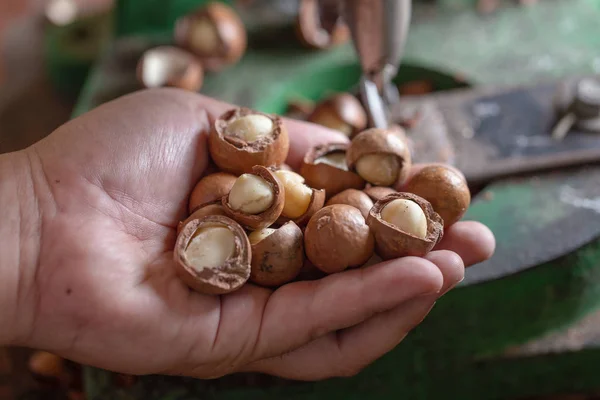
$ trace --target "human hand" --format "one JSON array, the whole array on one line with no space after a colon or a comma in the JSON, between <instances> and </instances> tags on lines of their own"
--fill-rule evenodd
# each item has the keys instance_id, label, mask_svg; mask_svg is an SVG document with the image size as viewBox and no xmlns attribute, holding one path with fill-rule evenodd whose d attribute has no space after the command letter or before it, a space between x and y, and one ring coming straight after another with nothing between
<instances>
[{"instance_id":1,"label":"human hand","mask_svg":"<svg viewBox=\"0 0 600 400\"><path fill-rule=\"evenodd\" d=\"M480 262L492 255L495 244L491 231L476 222L460 222L451 227L437 249L424 258L408 257L325 277L321 280L290 283L274 291L249 284L228 296L206 296L189 290L175 274L173 254L177 223L185 217L188 197L207 165L206 135L211 121L231 106L194 94L169 88L133 94L111 102L65 125L26 151L31 167L31 183L35 189L40 218L38 262L22 266L17 325L28 322L14 343L43 349L81 363L128 374L182 374L206 379L240 371L262 372L293 379L310 380L354 374L396 346L410 330L423 320L438 298L462 280L465 266ZM305 150L318 143L345 140L340 134L307 123L287 121L291 144L288 164L297 169Z\"/></svg>"}]
</instances>

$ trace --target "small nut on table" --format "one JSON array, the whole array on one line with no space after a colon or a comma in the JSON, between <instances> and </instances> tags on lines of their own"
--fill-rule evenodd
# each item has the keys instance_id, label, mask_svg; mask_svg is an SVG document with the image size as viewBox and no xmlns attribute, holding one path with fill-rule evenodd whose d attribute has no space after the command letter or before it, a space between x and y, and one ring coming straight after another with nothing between
<instances>
[{"instance_id":1,"label":"small nut on table","mask_svg":"<svg viewBox=\"0 0 600 400\"><path fill-rule=\"evenodd\" d=\"M341 192L329 199L326 205L341 204L346 204L354 207L360 210L362 215L366 219L370 210L374 204L370 197L362 191L355 189L348 189L342 192Z\"/></svg>"},{"instance_id":2,"label":"small nut on table","mask_svg":"<svg viewBox=\"0 0 600 400\"><path fill-rule=\"evenodd\" d=\"M363 131L353 138L346 154L348 167L351 171L355 171L364 179L371 184L377 186L389 186L394 187L405 182L410 172L412 164L412 159L405 135L397 128L389 130L374 128Z\"/></svg>"},{"instance_id":3,"label":"small nut on table","mask_svg":"<svg viewBox=\"0 0 600 400\"><path fill-rule=\"evenodd\" d=\"M191 194L188 208L190 213L205 205L216 201L220 201L222 197L228 194L236 180L236 176L228 173L216 172L202 178L195 186Z\"/></svg>"},{"instance_id":4,"label":"small nut on table","mask_svg":"<svg viewBox=\"0 0 600 400\"><path fill-rule=\"evenodd\" d=\"M178 275L189 287L201 293L214 295L229 293L238 289L249 280L251 265L251 252L249 239L241 226L231 219L223 216L209 216L193 220L185 225L178 236L174 254Z\"/></svg>"},{"instance_id":5,"label":"small nut on table","mask_svg":"<svg viewBox=\"0 0 600 400\"><path fill-rule=\"evenodd\" d=\"M376 250L383 260L408 256L425 256L443 238L443 220L433 209L428 201L414 194L399 192L388 195L376 202L370 211L366 222L372 230L375 240Z\"/></svg>"},{"instance_id":6,"label":"small nut on table","mask_svg":"<svg viewBox=\"0 0 600 400\"><path fill-rule=\"evenodd\" d=\"M462 218L470 206L471 196L468 186L463 176L452 168L441 165L431 165L424 168L412 177L405 187L406 191L417 195L425 199L430 202L434 210L441 216L444 221L444 227L447 229Z\"/></svg>"},{"instance_id":7,"label":"small nut on table","mask_svg":"<svg viewBox=\"0 0 600 400\"><path fill-rule=\"evenodd\" d=\"M210 2L191 13L182 17L176 22L175 31L175 42L178 46L186 49L197 56L202 62L206 69L210 71L218 71L229 65L237 63L245 53L247 46L247 34L243 22L232 8L220 2Z\"/></svg>"},{"instance_id":8,"label":"small nut on table","mask_svg":"<svg viewBox=\"0 0 600 400\"><path fill-rule=\"evenodd\" d=\"M349 268L358 267L366 263L374 253L374 238L360 211L356 208L345 204L335 204L323 208L313 215L306 228L304 235L306 255L312 264L324 272L329 274L343 271Z\"/></svg>"},{"instance_id":9,"label":"small nut on table","mask_svg":"<svg viewBox=\"0 0 600 400\"><path fill-rule=\"evenodd\" d=\"M284 207L278 222L282 223L289 220L293 220L298 225L304 225L316 211L323 207L325 200L325 191L312 188L306 185L304 177L292 171L280 170L273 171L284 188L285 198L285 202Z\"/></svg>"},{"instance_id":10,"label":"small nut on table","mask_svg":"<svg viewBox=\"0 0 600 400\"><path fill-rule=\"evenodd\" d=\"M169 46L161 46L146 51L139 60L136 73L139 83L146 88L169 87L174 87L190 91L200 91L204 80L204 70L198 59L193 55L181 49Z\"/></svg>"},{"instance_id":11,"label":"small nut on table","mask_svg":"<svg viewBox=\"0 0 600 400\"><path fill-rule=\"evenodd\" d=\"M348 170L346 159L346 154L348 147L348 143L329 143L331 144L318 145L309 150L306 154L300 168L300 172L305 178L308 185L315 188L325 190L327 197L331 197L347 189L362 189L365 185L365 181L356 173Z\"/></svg>"},{"instance_id":12,"label":"small nut on table","mask_svg":"<svg viewBox=\"0 0 600 400\"><path fill-rule=\"evenodd\" d=\"M249 236L250 241L252 245L252 266L250 280L254 283L262 286L271 287L275 287L280 286L293 280L299 275L304 263L304 254L303 235L301 230L293 221L289 221L277 229L266 228L252 232Z\"/></svg>"},{"instance_id":13,"label":"small nut on table","mask_svg":"<svg viewBox=\"0 0 600 400\"><path fill-rule=\"evenodd\" d=\"M253 173L243 174L237 178L228 195L222 198L222 204L226 213L243 226L251 230L255 230L267 227L273 224L279 217L283 210L285 202L285 194L283 186L271 170L261 166L254 166Z\"/></svg>"},{"instance_id":14,"label":"small nut on table","mask_svg":"<svg viewBox=\"0 0 600 400\"><path fill-rule=\"evenodd\" d=\"M268 167L282 165L288 156L289 148L289 140L288 133L280 117L261 113L244 108L238 108L229 111L217 118L209 135L209 148L211 157L215 164L223 171L237 175L251 172L253 167L257 165Z\"/></svg>"},{"instance_id":15,"label":"small nut on table","mask_svg":"<svg viewBox=\"0 0 600 400\"><path fill-rule=\"evenodd\" d=\"M367 127L367 115L360 101L355 97L348 93L340 93L332 96L319 103L307 118L308 121L339 131L349 137L353 136Z\"/></svg>"}]
</instances>

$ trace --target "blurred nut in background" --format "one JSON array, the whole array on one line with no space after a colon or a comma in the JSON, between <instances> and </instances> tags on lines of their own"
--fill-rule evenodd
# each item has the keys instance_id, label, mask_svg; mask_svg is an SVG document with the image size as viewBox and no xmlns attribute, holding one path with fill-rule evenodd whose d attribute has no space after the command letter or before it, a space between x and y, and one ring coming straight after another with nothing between
<instances>
[{"instance_id":1,"label":"blurred nut in background","mask_svg":"<svg viewBox=\"0 0 600 400\"><path fill-rule=\"evenodd\" d=\"M145 52L139 61L137 68L137 78L141 85L146 88L173 87L191 91L199 91L202 87L204 76L204 71L202 66L197 58L184 50L169 46L161 46L149 50Z\"/></svg>"}]
</instances>

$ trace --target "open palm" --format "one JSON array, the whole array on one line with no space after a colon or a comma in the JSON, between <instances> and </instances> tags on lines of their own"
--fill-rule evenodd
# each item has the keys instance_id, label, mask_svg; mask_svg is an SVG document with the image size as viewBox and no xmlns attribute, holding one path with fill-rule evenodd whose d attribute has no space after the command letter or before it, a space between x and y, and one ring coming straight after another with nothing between
<instances>
[{"instance_id":1,"label":"open palm","mask_svg":"<svg viewBox=\"0 0 600 400\"><path fill-rule=\"evenodd\" d=\"M436 251L422 259L409 257L366 268L333 275L317 281L292 283L273 291L248 284L233 294L209 297L191 291L175 276L172 258L177 222L185 217L188 195L207 165L206 133L212 120L231 106L198 95L170 89L139 92L105 105L70 122L28 150L41 218L40 255L36 268L34 289L25 296L32 323L27 345L51 351L76 361L124 373L141 374L155 373L178 374L209 378L239 371L258 371L296 379L316 379L354 374L398 344L407 333L424 318L439 297L463 278L464 266L479 262L492 255L495 239L485 227L469 221L454 225ZM305 123L287 121L292 142L289 164L295 167L308 147L320 142L345 140L333 132Z\"/></svg>"}]
</instances>

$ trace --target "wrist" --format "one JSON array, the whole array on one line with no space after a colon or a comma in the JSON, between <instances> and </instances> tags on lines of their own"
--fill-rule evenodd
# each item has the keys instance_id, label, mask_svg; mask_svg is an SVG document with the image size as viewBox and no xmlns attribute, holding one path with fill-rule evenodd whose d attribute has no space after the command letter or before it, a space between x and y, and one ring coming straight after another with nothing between
<instances>
[{"instance_id":1,"label":"wrist","mask_svg":"<svg viewBox=\"0 0 600 400\"><path fill-rule=\"evenodd\" d=\"M32 161L26 150L18 152L0 155L0 244L0 313L0 345L23 345L32 329L35 315L34 309L35 299L35 274L38 263L41 230L40 225L41 220L36 198L36 193L32 178Z\"/></svg>"}]
</instances>

